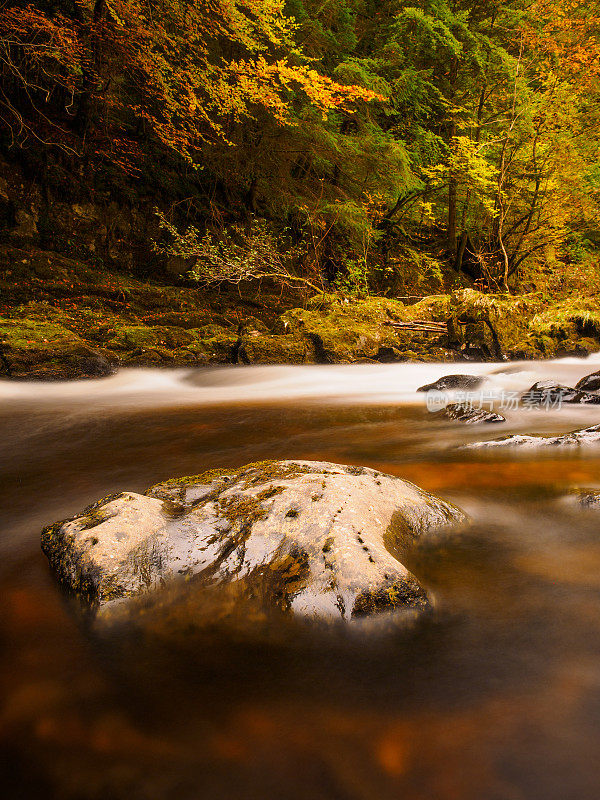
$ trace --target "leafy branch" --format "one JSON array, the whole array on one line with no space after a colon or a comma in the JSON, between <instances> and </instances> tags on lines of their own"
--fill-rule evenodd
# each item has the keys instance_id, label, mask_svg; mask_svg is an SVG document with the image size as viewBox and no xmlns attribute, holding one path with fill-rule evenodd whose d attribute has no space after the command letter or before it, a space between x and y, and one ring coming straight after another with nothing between
<instances>
[{"instance_id":1,"label":"leafy branch","mask_svg":"<svg viewBox=\"0 0 600 800\"><path fill-rule=\"evenodd\" d=\"M254 219L250 226L232 225L219 236L210 232L202 234L193 226L188 226L182 234L160 211L156 211L161 228L171 240L166 244L153 242L155 251L163 256L182 258L191 264L188 276L203 286L214 286L222 284L236 285L248 281L271 279L282 285L301 284L321 293L323 289L306 278L292 273L289 263L297 253L294 248L288 249L286 256L282 255L282 244L269 230L265 220Z\"/></svg>"}]
</instances>

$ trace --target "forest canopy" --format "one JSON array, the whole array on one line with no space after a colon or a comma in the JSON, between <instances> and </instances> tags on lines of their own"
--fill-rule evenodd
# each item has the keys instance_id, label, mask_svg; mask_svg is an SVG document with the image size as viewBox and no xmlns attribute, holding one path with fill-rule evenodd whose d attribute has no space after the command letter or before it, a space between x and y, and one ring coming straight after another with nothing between
<instances>
[{"instance_id":1,"label":"forest canopy","mask_svg":"<svg viewBox=\"0 0 600 800\"><path fill-rule=\"evenodd\" d=\"M75 174L96 192L151 193L164 205L186 199L186 213L170 222L211 232L258 218L269 222L294 253L305 246L300 268L308 278L319 271L332 280L350 280L394 288L398 262L427 274L444 263L485 289L508 289L531 262L600 245L600 164L598 151L600 47L600 9L597 2L530 0L468 2L375 0L45 0L6 4L0 12L0 133L3 149L44 166L48 181Z\"/></svg>"}]
</instances>

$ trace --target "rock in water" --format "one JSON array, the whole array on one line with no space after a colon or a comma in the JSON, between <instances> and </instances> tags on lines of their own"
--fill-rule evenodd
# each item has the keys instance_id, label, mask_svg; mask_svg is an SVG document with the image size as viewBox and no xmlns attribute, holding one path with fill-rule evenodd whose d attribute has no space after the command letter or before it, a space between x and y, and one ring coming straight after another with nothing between
<instances>
[{"instance_id":1,"label":"rock in water","mask_svg":"<svg viewBox=\"0 0 600 800\"><path fill-rule=\"evenodd\" d=\"M578 503L583 508L588 509L592 509L596 511L600 510L600 491L596 489L590 489L586 490L582 489L577 494Z\"/></svg>"},{"instance_id":2,"label":"rock in water","mask_svg":"<svg viewBox=\"0 0 600 800\"><path fill-rule=\"evenodd\" d=\"M574 500L577 506L582 509L588 510L592 510L596 512L600 511L600 490L596 489L589 489L579 488L573 490L567 498L572 501Z\"/></svg>"},{"instance_id":3,"label":"rock in water","mask_svg":"<svg viewBox=\"0 0 600 800\"><path fill-rule=\"evenodd\" d=\"M591 512L596 516L600 510L600 489L596 488L572 487L566 494L557 497L556 501L558 508L562 511Z\"/></svg>"},{"instance_id":4,"label":"rock in water","mask_svg":"<svg viewBox=\"0 0 600 800\"><path fill-rule=\"evenodd\" d=\"M584 377L576 384L575 389L586 392L595 392L600 390L600 371L597 371Z\"/></svg>"},{"instance_id":5,"label":"rock in water","mask_svg":"<svg viewBox=\"0 0 600 800\"><path fill-rule=\"evenodd\" d=\"M572 402L576 399L577 393L575 389L557 383L551 380L545 380L534 383L528 390L522 394L521 399L524 403L547 402L559 402L557 401Z\"/></svg>"},{"instance_id":6,"label":"rock in water","mask_svg":"<svg viewBox=\"0 0 600 800\"><path fill-rule=\"evenodd\" d=\"M548 446L559 447L578 447L596 445L600 444L600 424L588 428L553 437L548 437L528 435L513 435L498 439L482 442L471 443L463 446L465 448L510 447L533 448Z\"/></svg>"},{"instance_id":7,"label":"rock in water","mask_svg":"<svg viewBox=\"0 0 600 800\"><path fill-rule=\"evenodd\" d=\"M600 404L600 395L596 395L581 391L576 388L567 387L550 380L544 380L536 383L527 390L521 397L522 402L526 405L543 407L550 406L556 406L562 403Z\"/></svg>"},{"instance_id":8,"label":"rock in water","mask_svg":"<svg viewBox=\"0 0 600 800\"><path fill-rule=\"evenodd\" d=\"M232 471L217 471L157 484L144 495L127 492L101 500L80 515L44 528L41 545L61 583L92 609L149 592L158 592L161 586L185 579L212 585L248 581L267 604L313 619L349 619L382 609L425 606L428 600L424 589L395 556L425 532L465 520L462 511L400 479L366 468L337 465L325 462L285 461L263 462Z\"/></svg>"},{"instance_id":9,"label":"rock in water","mask_svg":"<svg viewBox=\"0 0 600 800\"><path fill-rule=\"evenodd\" d=\"M492 411L488 411L482 408L476 408L466 403L449 404L440 412L440 416L444 417L451 420L468 424L501 423L506 421L503 416Z\"/></svg>"},{"instance_id":10,"label":"rock in water","mask_svg":"<svg viewBox=\"0 0 600 800\"><path fill-rule=\"evenodd\" d=\"M485 377L459 374L443 376L433 383L421 386L416 390L419 392L436 391L453 390L473 390L479 388L486 379Z\"/></svg>"}]
</instances>

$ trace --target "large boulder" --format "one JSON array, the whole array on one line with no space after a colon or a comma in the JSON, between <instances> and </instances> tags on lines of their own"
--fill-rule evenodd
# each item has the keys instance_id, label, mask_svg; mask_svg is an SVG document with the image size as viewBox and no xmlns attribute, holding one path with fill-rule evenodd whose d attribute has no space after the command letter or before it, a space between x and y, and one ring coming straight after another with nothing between
<instances>
[{"instance_id":1,"label":"large boulder","mask_svg":"<svg viewBox=\"0 0 600 800\"><path fill-rule=\"evenodd\" d=\"M310 618L348 620L382 609L422 607L428 603L426 591L398 559L411 542L426 533L464 520L463 512L407 482L371 469L308 461L263 462L231 471L218 471L170 481L152 487L144 496L129 491L103 499L76 517L44 528L41 544L58 579L69 592L76 594L87 608L96 609L147 593L159 593L162 586L188 581L212 586L245 581L269 606Z\"/></svg>"}]
</instances>

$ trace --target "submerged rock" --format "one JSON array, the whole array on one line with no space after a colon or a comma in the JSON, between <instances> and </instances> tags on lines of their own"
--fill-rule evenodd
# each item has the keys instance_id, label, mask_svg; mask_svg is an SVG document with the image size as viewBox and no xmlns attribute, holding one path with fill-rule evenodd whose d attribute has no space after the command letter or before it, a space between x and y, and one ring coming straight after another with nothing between
<instances>
[{"instance_id":1,"label":"submerged rock","mask_svg":"<svg viewBox=\"0 0 600 800\"><path fill-rule=\"evenodd\" d=\"M506 421L503 416L495 412L486 410L482 408L476 408L466 403L449 404L440 412L440 416L466 424L500 423Z\"/></svg>"},{"instance_id":2,"label":"submerged rock","mask_svg":"<svg viewBox=\"0 0 600 800\"><path fill-rule=\"evenodd\" d=\"M595 392L600 390L600 370L583 377L577 383L574 389L587 392Z\"/></svg>"},{"instance_id":3,"label":"submerged rock","mask_svg":"<svg viewBox=\"0 0 600 800\"><path fill-rule=\"evenodd\" d=\"M586 509L600 510L600 490L596 489L580 489L577 494L577 499L580 506Z\"/></svg>"},{"instance_id":4,"label":"submerged rock","mask_svg":"<svg viewBox=\"0 0 600 800\"><path fill-rule=\"evenodd\" d=\"M513 447L532 448L549 446L560 447L575 447L595 445L600 444L600 424L588 428L553 437L549 437L529 435L512 435L499 439L482 442L477 442L464 445L465 448Z\"/></svg>"},{"instance_id":5,"label":"submerged rock","mask_svg":"<svg viewBox=\"0 0 600 800\"><path fill-rule=\"evenodd\" d=\"M473 390L478 388L483 384L486 379L485 377L459 374L452 374L440 378L436 381L430 384L423 385L416 390L419 392L453 390Z\"/></svg>"},{"instance_id":6,"label":"submerged rock","mask_svg":"<svg viewBox=\"0 0 600 800\"><path fill-rule=\"evenodd\" d=\"M72 519L44 528L41 545L60 583L92 609L146 593L159 593L163 586L186 580L211 586L242 581L270 607L317 619L349 619L383 609L425 607L428 595L396 556L423 533L466 519L460 510L400 479L367 468L343 466L325 462L283 461L258 463L233 471L216 471L155 485L144 495L128 492L106 498Z\"/></svg>"},{"instance_id":7,"label":"submerged rock","mask_svg":"<svg viewBox=\"0 0 600 800\"><path fill-rule=\"evenodd\" d=\"M600 489L588 488L582 488L578 487L571 490L569 494L563 499L567 504L571 506L575 505L576 508L587 510L591 510L596 512L600 510Z\"/></svg>"},{"instance_id":8,"label":"submerged rock","mask_svg":"<svg viewBox=\"0 0 600 800\"><path fill-rule=\"evenodd\" d=\"M590 512L595 516L600 510L600 489L577 486L572 486L566 493L559 495L556 499L556 505L561 512L566 511L570 513Z\"/></svg>"},{"instance_id":9,"label":"submerged rock","mask_svg":"<svg viewBox=\"0 0 600 800\"><path fill-rule=\"evenodd\" d=\"M527 390L521 397L522 402L527 405L531 405L543 407L548 406L555 406L561 403L600 404L600 395L596 395L581 391L576 388L568 387L557 383L551 380L543 380L536 383Z\"/></svg>"}]
</instances>

